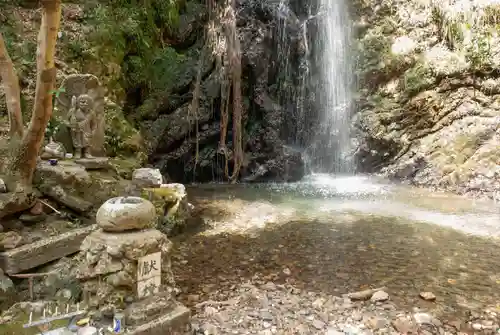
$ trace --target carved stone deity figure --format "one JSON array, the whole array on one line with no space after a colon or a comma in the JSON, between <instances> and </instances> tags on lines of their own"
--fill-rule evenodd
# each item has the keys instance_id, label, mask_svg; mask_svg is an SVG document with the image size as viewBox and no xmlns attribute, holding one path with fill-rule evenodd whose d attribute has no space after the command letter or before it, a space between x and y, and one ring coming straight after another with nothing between
<instances>
[{"instance_id":1,"label":"carved stone deity figure","mask_svg":"<svg viewBox=\"0 0 500 335\"><path fill-rule=\"evenodd\" d=\"M57 112L64 121L64 125L55 136L55 139L63 144L69 153L74 153L74 158L90 158L93 156L101 157L105 154L104 147L104 130L105 126L104 113L104 89L95 75L87 74L76 74L66 77L62 83L59 95L57 99Z\"/></svg>"},{"instance_id":2,"label":"carved stone deity figure","mask_svg":"<svg viewBox=\"0 0 500 335\"><path fill-rule=\"evenodd\" d=\"M92 138L96 128L95 112L93 110L94 103L92 97L85 94L77 96L72 96L71 107L68 113L68 120L72 142L75 152L75 158L91 158L90 149Z\"/></svg>"}]
</instances>

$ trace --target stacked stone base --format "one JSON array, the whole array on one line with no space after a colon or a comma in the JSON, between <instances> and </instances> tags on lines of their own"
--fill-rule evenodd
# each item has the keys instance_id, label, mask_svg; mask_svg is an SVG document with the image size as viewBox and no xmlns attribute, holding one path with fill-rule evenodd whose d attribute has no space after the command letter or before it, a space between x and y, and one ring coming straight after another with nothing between
<instances>
[{"instance_id":1,"label":"stacked stone base","mask_svg":"<svg viewBox=\"0 0 500 335\"><path fill-rule=\"evenodd\" d=\"M190 323L190 311L184 306L174 300L167 294L153 297L134 303L126 309L126 322L127 333L139 335L159 335L161 334L182 335L190 333L191 328Z\"/></svg>"},{"instance_id":2,"label":"stacked stone base","mask_svg":"<svg viewBox=\"0 0 500 335\"><path fill-rule=\"evenodd\" d=\"M77 276L83 283L90 304L90 308L104 311L125 311L125 328L128 334L188 334L190 327L190 313L188 309L176 301L173 294L175 284L171 270L170 255L172 248L172 243L167 239L166 235L155 229L138 230L112 233L98 230L90 234L82 243L78 257L80 265ZM162 282L160 293L140 299L137 298L137 263L140 258L156 252L161 252L161 272Z\"/></svg>"}]
</instances>

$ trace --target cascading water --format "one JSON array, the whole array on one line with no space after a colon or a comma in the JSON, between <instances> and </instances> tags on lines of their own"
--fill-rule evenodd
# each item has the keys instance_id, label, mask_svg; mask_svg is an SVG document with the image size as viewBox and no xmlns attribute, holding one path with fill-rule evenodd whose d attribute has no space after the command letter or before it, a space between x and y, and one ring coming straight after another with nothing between
<instances>
[{"instance_id":1,"label":"cascading water","mask_svg":"<svg viewBox=\"0 0 500 335\"><path fill-rule=\"evenodd\" d=\"M277 77L277 94L280 104L283 108L284 127L282 131L282 141L292 150L301 151L307 166L307 173L351 174L355 171L351 155L350 121L353 102L353 72L351 46L351 22L345 0L318 0L318 3L309 4L307 11L298 16L290 15L290 7L294 4L288 0L282 0L278 9L280 20L276 28L274 44L277 57L275 73ZM289 38L296 35L295 39Z\"/></svg>"},{"instance_id":2,"label":"cascading water","mask_svg":"<svg viewBox=\"0 0 500 335\"><path fill-rule=\"evenodd\" d=\"M350 51L351 41L351 25L345 0L319 0L319 12L317 16L317 28L315 60L318 67L320 85L318 85L316 95L316 107L319 113L319 128L311 144L306 153L311 161L312 172L323 173L350 174L354 172L354 165L350 157L350 127L351 111L353 103L353 78L352 55Z\"/></svg>"}]
</instances>

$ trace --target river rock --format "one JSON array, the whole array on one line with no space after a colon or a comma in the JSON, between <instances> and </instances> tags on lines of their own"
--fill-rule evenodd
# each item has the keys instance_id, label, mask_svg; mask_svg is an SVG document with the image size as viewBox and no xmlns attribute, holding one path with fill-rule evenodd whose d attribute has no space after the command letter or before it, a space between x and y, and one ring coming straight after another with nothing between
<instances>
[{"instance_id":1,"label":"river rock","mask_svg":"<svg viewBox=\"0 0 500 335\"><path fill-rule=\"evenodd\" d=\"M431 292L421 292L419 295L421 298L427 301L432 301L436 299L436 296Z\"/></svg>"},{"instance_id":2,"label":"river rock","mask_svg":"<svg viewBox=\"0 0 500 335\"><path fill-rule=\"evenodd\" d=\"M97 210L96 219L97 225L105 231L112 232L118 232L137 229L142 229L154 226L156 222L156 213L154 205L148 200L138 197L116 197L108 200Z\"/></svg>"},{"instance_id":3,"label":"river rock","mask_svg":"<svg viewBox=\"0 0 500 335\"><path fill-rule=\"evenodd\" d=\"M380 302L385 301L389 299L389 294L384 291L376 291L372 296L370 300L373 302Z\"/></svg>"},{"instance_id":4,"label":"river rock","mask_svg":"<svg viewBox=\"0 0 500 335\"><path fill-rule=\"evenodd\" d=\"M132 177L132 182L137 185L143 187L159 187L163 182L163 177L159 169L147 168L140 168L133 171Z\"/></svg>"}]
</instances>

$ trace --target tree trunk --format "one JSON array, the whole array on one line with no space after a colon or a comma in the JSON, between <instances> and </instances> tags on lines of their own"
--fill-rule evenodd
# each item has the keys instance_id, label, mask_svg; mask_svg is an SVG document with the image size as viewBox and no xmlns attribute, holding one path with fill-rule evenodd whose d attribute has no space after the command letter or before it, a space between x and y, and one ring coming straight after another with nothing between
<instances>
[{"instance_id":1,"label":"tree trunk","mask_svg":"<svg viewBox=\"0 0 500 335\"><path fill-rule=\"evenodd\" d=\"M37 55L37 78L34 108L29 126L11 163L10 171L16 174L17 187L26 188L31 186L32 181L38 158L40 149L44 138L46 128L51 117L53 108L52 103L56 74L56 69L54 65L55 49L60 22L61 14L61 0L42 0L42 21L38 38Z\"/></svg>"},{"instance_id":2,"label":"tree trunk","mask_svg":"<svg viewBox=\"0 0 500 335\"><path fill-rule=\"evenodd\" d=\"M15 68L6 48L2 34L0 33L0 77L4 84L4 88L7 107L9 118L9 133L10 137L17 136L22 139L23 133L23 124L21 110L19 80Z\"/></svg>"}]
</instances>

